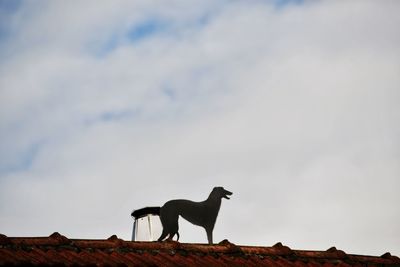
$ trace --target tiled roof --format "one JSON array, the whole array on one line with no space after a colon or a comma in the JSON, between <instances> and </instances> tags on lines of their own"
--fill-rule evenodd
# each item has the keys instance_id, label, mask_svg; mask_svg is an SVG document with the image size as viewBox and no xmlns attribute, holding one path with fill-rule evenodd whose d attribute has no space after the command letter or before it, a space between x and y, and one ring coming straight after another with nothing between
<instances>
[{"instance_id":1,"label":"tiled roof","mask_svg":"<svg viewBox=\"0 0 400 267\"><path fill-rule=\"evenodd\" d=\"M0 234L0 266L328 266L400 266L400 259L387 253L379 257L370 256L350 255L333 247L325 251L313 251L293 250L279 243L271 247L238 246L226 240L217 245L191 244L173 242L138 242L124 241L114 235L106 240L91 240L69 239L58 233L54 233L48 237L8 237Z\"/></svg>"}]
</instances>

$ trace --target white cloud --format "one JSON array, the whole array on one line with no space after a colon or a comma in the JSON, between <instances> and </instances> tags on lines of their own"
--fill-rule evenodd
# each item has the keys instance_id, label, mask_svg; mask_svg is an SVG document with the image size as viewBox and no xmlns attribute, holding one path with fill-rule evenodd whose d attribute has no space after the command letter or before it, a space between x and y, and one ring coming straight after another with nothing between
<instances>
[{"instance_id":1,"label":"white cloud","mask_svg":"<svg viewBox=\"0 0 400 267\"><path fill-rule=\"evenodd\" d=\"M42 2L40 8L29 3L23 4L14 16L18 22L14 32L3 45L8 53L0 65L1 123L1 186L0 225L6 235L47 235L56 230L69 237L102 238L115 234L129 240L131 223L129 216L131 209L149 205L159 205L171 198L204 199L214 185L222 185L234 192L232 199L224 202L215 233L217 241L226 238L238 244L271 245L279 241L298 249L324 249L335 246L347 252L378 255L388 251L399 254L398 229L400 214L397 208L399 180L399 76L400 64L398 3L392 0L384 4L371 1L335 2L322 1L291 4L278 8L271 2L250 3L237 1L220 4L200 1L192 6L178 0L167 5L160 2L122 1L119 5L104 2L66 3ZM139 40L129 40L129 32L152 18L170 23L167 30L145 35ZM183 224L180 237L186 242L206 242L202 229Z\"/></svg>"}]
</instances>

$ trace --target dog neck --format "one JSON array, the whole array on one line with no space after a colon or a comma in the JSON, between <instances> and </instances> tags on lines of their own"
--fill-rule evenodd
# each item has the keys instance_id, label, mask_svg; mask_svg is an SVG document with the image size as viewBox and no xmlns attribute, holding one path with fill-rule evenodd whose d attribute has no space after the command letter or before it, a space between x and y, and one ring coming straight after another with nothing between
<instances>
[{"instance_id":1,"label":"dog neck","mask_svg":"<svg viewBox=\"0 0 400 267\"><path fill-rule=\"evenodd\" d=\"M221 197L220 197L215 194L214 195L212 191L209 196L206 201L206 202L214 204L212 205L218 209L216 210L219 210L221 203Z\"/></svg>"}]
</instances>

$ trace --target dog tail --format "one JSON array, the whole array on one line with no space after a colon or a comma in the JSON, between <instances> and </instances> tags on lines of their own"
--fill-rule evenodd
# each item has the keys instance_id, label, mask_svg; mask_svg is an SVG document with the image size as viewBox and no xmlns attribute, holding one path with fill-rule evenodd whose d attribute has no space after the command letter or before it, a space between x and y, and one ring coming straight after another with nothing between
<instances>
[{"instance_id":1,"label":"dog tail","mask_svg":"<svg viewBox=\"0 0 400 267\"><path fill-rule=\"evenodd\" d=\"M161 207L146 207L141 209L135 210L130 215L136 219L138 219L148 215L155 215L160 216L160 211Z\"/></svg>"}]
</instances>

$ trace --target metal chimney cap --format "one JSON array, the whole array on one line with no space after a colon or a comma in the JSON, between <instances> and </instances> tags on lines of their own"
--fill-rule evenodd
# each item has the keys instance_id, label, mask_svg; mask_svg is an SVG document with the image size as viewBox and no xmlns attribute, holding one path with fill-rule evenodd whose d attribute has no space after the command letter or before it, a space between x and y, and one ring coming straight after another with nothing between
<instances>
[{"instance_id":1,"label":"metal chimney cap","mask_svg":"<svg viewBox=\"0 0 400 267\"><path fill-rule=\"evenodd\" d=\"M145 207L145 208L134 210L130 215L136 219L138 219L144 217L148 215L160 215L160 207Z\"/></svg>"}]
</instances>

